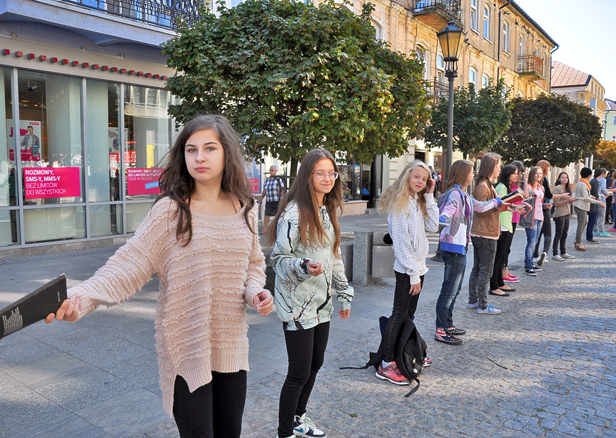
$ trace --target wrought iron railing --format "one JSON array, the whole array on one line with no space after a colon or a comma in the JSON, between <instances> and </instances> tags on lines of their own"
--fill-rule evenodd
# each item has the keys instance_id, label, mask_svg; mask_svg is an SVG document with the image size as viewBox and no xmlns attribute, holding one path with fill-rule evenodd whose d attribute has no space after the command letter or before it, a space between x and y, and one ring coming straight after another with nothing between
<instances>
[{"instance_id":1,"label":"wrought iron railing","mask_svg":"<svg viewBox=\"0 0 616 438\"><path fill-rule=\"evenodd\" d=\"M538 74L544 76L544 64L542 59L534 55L525 55L518 57L518 73L531 73Z\"/></svg>"},{"instance_id":2,"label":"wrought iron railing","mask_svg":"<svg viewBox=\"0 0 616 438\"><path fill-rule=\"evenodd\" d=\"M431 94L437 99L441 97L448 98L448 93L449 89L448 87L448 83L435 78L430 82L431 88Z\"/></svg>"},{"instance_id":3,"label":"wrought iron railing","mask_svg":"<svg viewBox=\"0 0 616 438\"><path fill-rule=\"evenodd\" d=\"M409 0L411 10L416 13L427 13L431 11L441 11L448 15L452 19L456 21L461 21L461 0Z\"/></svg>"},{"instance_id":4,"label":"wrought iron railing","mask_svg":"<svg viewBox=\"0 0 616 438\"><path fill-rule=\"evenodd\" d=\"M146 23L169 28L175 28L177 19L187 22L191 22L197 18L199 14L199 8L205 2L202 0L59 0L69 3L75 4L96 10Z\"/></svg>"}]
</instances>

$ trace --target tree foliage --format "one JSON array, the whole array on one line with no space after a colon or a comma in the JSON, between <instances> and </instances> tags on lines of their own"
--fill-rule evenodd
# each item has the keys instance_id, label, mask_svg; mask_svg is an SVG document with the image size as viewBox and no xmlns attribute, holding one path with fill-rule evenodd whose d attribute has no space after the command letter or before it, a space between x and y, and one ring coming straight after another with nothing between
<instances>
[{"instance_id":1,"label":"tree foliage","mask_svg":"<svg viewBox=\"0 0 616 438\"><path fill-rule=\"evenodd\" d=\"M595 151L596 155L597 161L599 161L602 167L609 169L616 168L616 141L604 141L606 140L600 142L597 146Z\"/></svg>"},{"instance_id":2,"label":"tree foliage","mask_svg":"<svg viewBox=\"0 0 616 438\"><path fill-rule=\"evenodd\" d=\"M221 5L217 15L203 11L201 20L189 25L180 25L177 36L163 45L163 51L168 57L168 66L178 71L168 82L168 89L181 99L181 103L171 106L170 114L182 123L201 113L217 112L227 116L245 141L249 154L258 158L268 153L283 160L299 159L311 148L323 147L333 151L345 151L360 162L369 163L376 154L401 155L407 150L408 138L421 137L429 114L427 107L428 102L422 77L423 66L420 60L390 50L387 44L375 38L375 31L370 22L371 5L365 4L361 16L354 15L348 8L335 6L332 0L328 0L318 6L294 0L248 0L231 9Z\"/></svg>"},{"instance_id":3,"label":"tree foliage","mask_svg":"<svg viewBox=\"0 0 616 438\"><path fill-rule=\"evenodd\" d=\"M566 96L554 94L543 94L534 100L519 98L513 100L512 118L509 128L495 146L494 150L502 155L505 161L522 160L528 165L532 165L543 159L548 160L553 166L564 167L570 164L590 155L600 141L602 129L598 118L590 113L589 108L569 100Z\"/></svg>"},{"instance_id":4,"label":"tree foliage","mask_svg":"<svg viewBox=\"0 0 616 438\"><path fill-rule=\"evenodd\" d=\"M465 154L474 154L490 149L501 136L508 126L511 116L511 112L506 101L507 93L505 84L502 80L495 84L491 83L477 92L472 82L466 87L458 88L454 93L454 108L453 149L461 151ZM447 146L448 98L440 97L433 109L431 123L426 129L425 138L427 144L431 147L442 147L444 151Z\"/></svg>"}]
</instances>

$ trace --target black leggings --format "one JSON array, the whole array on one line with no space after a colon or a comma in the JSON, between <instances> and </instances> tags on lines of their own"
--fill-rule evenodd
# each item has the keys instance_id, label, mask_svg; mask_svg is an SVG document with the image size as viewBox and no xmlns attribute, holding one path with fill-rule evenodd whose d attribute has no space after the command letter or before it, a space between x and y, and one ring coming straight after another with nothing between
<instances>
[{"instance_id":1,"label":"black leggings","mask_svg":"<svg viewBox=\"0 0 616 438\"><path fill-rule=\"evenodd\" d=\"M242 419L246 397L247 379L246 370L233 373L226 373L212 372L212 381L190 393L187 383L180 375L176 376L174 388L174 396L173 413L181 438L239 438L241 434Z\"/></svg>"},{"instance_id":2,"label":"black leggings","mask_svg":"<svg viewBox=\"0 0 616 438\"><path fill-rule=\"evenodd\" d=\"M512 223L512 233L509 233L509 239L507 252L505 256L504 257L503 266L503 270L509 267L509 257L511 250L512 243L515 232L516 231L517 223Z\"/></svg>"},{"instance_id":3,"label":"black leggings","mask_svg":"<svg viewBox=\"0 0 616 438\"><path fill-rule=\"evenodd\" d=\"M278 437L288 437L293 435L294 419L295 415L301 416L305 413L308 400L310 396L318 373L323 363L329 335L330 323L329 321L309 329L292 331L284 330L286 346L288 355L288 373L280 394Z\"/></svg>"},{"instance_id":4,"label":"black leggings","mask_svg":"<svg viewBox=\"0 0 616 438\"><path fill-rule=\"evenodd\" d=\"M490 282L490 289L495 290L501 287L505 286L503 276L504 261L508 253L509 247L512 241L509 231L501 231L501 234L497 243L497 249L494 264L494 268Z\"/></svg>"},{"instance_id":5,"label":"black leggings","mask_svg":"<svg viewBox=\"0 0 616 438\"><path fill-rule=\"evenodd\" d=\"M391 362L395 360L395 351L402 329L408 315L413 319L416 311L420 293L413 295L409 293L411 285L409 275L395 271L396 281L394 294L393 309L383 334L380 348L383 353L383 360L386 362ZM420 283L423 289L424 276L420 276Z\"/></svg>"}]
</instances>

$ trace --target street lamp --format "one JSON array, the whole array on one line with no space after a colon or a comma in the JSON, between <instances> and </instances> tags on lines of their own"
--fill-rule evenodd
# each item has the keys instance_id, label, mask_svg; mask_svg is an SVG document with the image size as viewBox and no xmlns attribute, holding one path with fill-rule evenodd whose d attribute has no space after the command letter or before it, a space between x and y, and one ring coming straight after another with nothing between
<instances>
[{"instance_id":1,"label":"street lamp","mask_svg":"<svg viewBox=\"0 0 616 438\"><path fill-rule=\"evenodd\" d=\"M445 167L444 180L448 181L450 171L452 163L453 143L453 103L454 99L453 86L454 78L457 77L457 64L462 38L462 30L456 26L452 19L443 30L437 33L438 38L440 43L444 58L445 68L445 75L448 79L449 83L448 104L448 126L447 149L446 163Z\"/></svg>"}]
</instances>

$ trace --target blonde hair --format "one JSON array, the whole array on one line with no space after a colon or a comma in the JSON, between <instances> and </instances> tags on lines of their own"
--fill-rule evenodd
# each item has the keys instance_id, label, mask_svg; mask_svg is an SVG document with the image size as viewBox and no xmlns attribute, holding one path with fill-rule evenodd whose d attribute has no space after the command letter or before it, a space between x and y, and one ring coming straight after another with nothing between
<instances>
[{"instance_id":1,"label":"blonde hair","mask_svg":"<svg viewBox=\"0 0 616 438\"><path fill-rule=\"evenodd\" d=\"M402 212L409 206L411 194L409 181L411 173L416 167L420 167L426 171L429 179L431 177L431 173L427 165L423 161L416 160L407 165L403 171L393 184L387 188L380 198L377 210L381 214L393 214ZM423 195L426 193L426 186L421 191L417 193L417 201L424 216L427 217L426 201Z\"/></svg>"}]
</instances>

